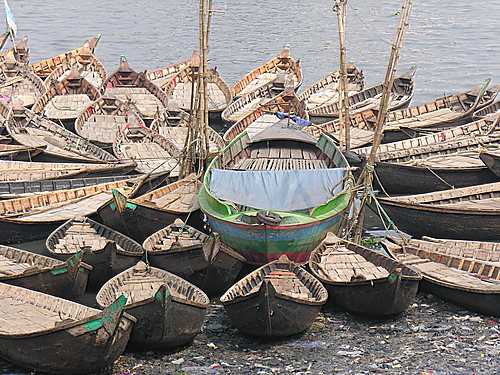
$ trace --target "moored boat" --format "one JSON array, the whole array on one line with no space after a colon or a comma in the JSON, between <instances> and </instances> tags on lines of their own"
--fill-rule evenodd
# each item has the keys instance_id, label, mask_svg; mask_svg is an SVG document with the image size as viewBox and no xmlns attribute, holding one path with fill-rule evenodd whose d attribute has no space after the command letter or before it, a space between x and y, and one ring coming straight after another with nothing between
<instances>
[{"instance_id":1,"label":"moored boat","mask_svg":"<svg viewBox=\"0 0 500 375\"><path fill-rule=\"evenodd\" d=\"M472 116L474 120L475 120L491 116L495 117L499 117L500 115L500 100L498 100L474 112Z\"/></svg>"},{"instance_id":2,"label":"moored boat","mask_svg":"<svg viewBox=\"0 0 500 375\"><path fill-rule=\"evenodd\" d=\"M500 222L500 182L472 186L428 193L387 198L378 198L378 200L391 219L399 229L416 237L427 236L442 238L477 240L495 240L499 238Z\"/></svg>"},{"instance_id":3,"label":"moored boat","mask_svg":"<svg viewBox=\"0 0 500 375\"><path fill-rule=\"evenodd\" d=\"M273 83L274 90L283 90L290 86L294 90L298 89L303 82L302 70L299 62L291 57L290 52L290 46L286 45L279 55L270 60L248 73L231 88L232 97L242 97L249 94L263 86Z\"/></svg>"},{"instance_id":4,"label":"moored boat","mask_svg":"<svg viewBox=\"0 0 500 375\"><path fill-rule=\"evenodd\" d=\"M27 46L28 40L28 36L24 36L21 41L17 44L15 48L13 47L8 50L4 51L0 53L0 61L4 61L6 57L10 54L13 54L16 60L17 61L22 64L28 64L29 62L29 49Z\"/></svg>"},{"instance_id":5,"label":"moored boat","mask_svg":"<svg viewBox=\"0 0 500 375\"><path fill-rule=\"evenodd\" d=\"M409 71L395 78L391 89L391 93L388 110L394 110L408 105L412 98L414 93L414 84L413 77L417 67L412 67ZM349 96L349 107L351 113L359 112L367 109L379 107L383 89L383 84L379 84L368 88ZM341 107L341 103L336 102L324 104L308 111L310 116L317 117L338 117Z\"/></svg>"},{"instance_id":6,"label":"moored boat","mask_svg":"<svg viewBox=\"0 0 500 375\"><path fill-rule=\"evenodd\" d=\"M348 206L351 194L349 179L350 174L347 162L330 137L322 136L318 141L307 133L288 126L287 121L283 121L250 139L246 131L233 140L211 163L205 175L199 196L200 207L207 217L210 228L221 235L221 241L244 256L250 264L264 264L285 254L292 260L299 263L306 262L310 253L323 239L328 231L337 231Z\"/></svg>"},{"instance_id":7,"label":"moored boat","mask_svg":"<svg viewBox=\"0 0 500 375\"><path fill-rule=\"evenodd\" d=\"M153 71L147 72L147 78L156 85L161 88L162 88L178 73L182 70L189 66L191 62L191 57L190 59L159 69Z\"/></svg>"},{"instance_id":8,"label":"moored boat","mask_svg":"<svg viewBox=\"0 0 500 375\"><path fill-rule=\"evenodd\" d=\"M200 332L210 299L200 289L181 278L169 272L150 266L143 262L139 262L134 266L113 277L101 288L96 297L98 305L103 307L120 295L124 294L130 296L124 309L138 319L131 336L130 346L139 350L152 349L156 350L175 347L189 343Z\"/></svg>"},{"instance_id":9,"label":"moored boat","mask_svg":"<svg viewBox=\"0 0 500 375\"><path fill-rule=\"evenodd\" d=\"M391 247L392 254L404 264L417 270L423 275L422 289L456 305L487 315L500 316L500 264L498 260L498 244L487 245L483 242L467 241L455 242L451 245L447 240L443 241L439 240L427 241L412 239L405 243L401 243L401 247ZM486 254L486 258L493 258L497 261L483 260ZM485 246L492 250L487 251ZM478 252L482 255L477 256Z\"/></svg>"},{"instance_id":10,"label":"moored boat","mask_svg":"<svg viewBox=\"0 0 500 375\"><path fill-rule=\"evenodd\" d=\"M494 150L490 151L486 150L482 150L479 155L479 157L482 161L496 176L500 178L500 151L498 150Z\"/></svg>"},{"instance_id":11,"label":"moored boat","mask_svg":"<svg viewBox=\"0 0 500 375\"><path fill-rule=\"evenodd\" d=\"M16 145L0 144L0 159L15 160L30 160L34 158L38 155L43 152L46 146L33 147L20 145Z\"/></svg>"},{"instance_id":12,"label":"moored boat","mask_svg":"<svg viewBox=\"0 0 500 375\"><path fill-rule=\"evenodd\" d=\"M312 253L309 262L309 267L313 275L323 283L328 291L329 297L332 304L350 312L364 315L385 316L399 314L408 308L417 294L419 283L422 277L416 272L401 263L374 251L348 241L344 241L334 236L328 236Z\"/></svg>"},{"instance_id":13,"label":"moored boat","mask_svg":"<svg viewBox=\"0 0 500 375\"><path fill-rule=\"evenodd\" d=\"M81 253L85 262L93 267L93 271L90 275L89 280L90 287L95 288L102 286L107 280L116 274L132 266L142 259L145 250L136 242L122 234L86 217L76 217L67 221L49 235L46 241L46 248L50 255L58 259L65 260L77 253Z\"/></svg>"},{"instance_id":14,"label":"moored boat","mask_svg":"<svg viewBox=\"0 0 500 375\"><path fill-rule=\"evenodd\" d=\"M133 325L136 319L123 311L127 299L122 295L102 311L46 294L6 284L0 283L1 312L0 319L0 355L5 359L21 367L40 372L74 375L79 374L84 375L101 371L111 365L124 351L128 342ZM80 357L79 361L74 359Z\"/></svg>"},{"instance_id":15,"label":"moored boat","mask_svg":"<svg viewBox=\"0 0 500 375\"><path fill-rule=\"evenodd\" d=\"M82 253L76 253L65 261L61 261L31 252L22 250L8 246L0 245L0 282L26 288L55 296L72 300L77 300L82 297L86 289L88 277L92 267L82 262Z\"/></svg>"},{"instance_id":16,"label":"moored boat","mask_svg":"<svg viewBox=\"0 0 500 375\"><path fill-rule=\"evenodd\" d=\"M258 336L273 337L288 336L302 332L309 328L328 298L328 293L321 283L300 266L288 260L285 255L280 258L261 267L248 275L231 287L220 299L232 321L235 326L246 334Z\"/></svg>"}]
</instances>

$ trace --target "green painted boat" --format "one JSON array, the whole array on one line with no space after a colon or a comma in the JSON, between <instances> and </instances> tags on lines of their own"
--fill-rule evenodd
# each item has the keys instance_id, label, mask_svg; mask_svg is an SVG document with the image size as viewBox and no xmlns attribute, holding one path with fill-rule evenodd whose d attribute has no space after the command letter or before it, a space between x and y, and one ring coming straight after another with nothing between
<instances>
[{"instance_id":1,"label":"green painted boat","mask_svg":"<svg viewBox=\"0 0 500 375\"><path fill-rule=\"evenodd\" d=\"M318 140L284 120L251 138L244 132L234 139L210 164L199 193L199 202L212 230L220 234L221 241L244 256L248 263L259 265L278 259L283 254L296 263L306 263L311 252L325 237L329 231L338 232L343 218L347 211L350 202L352 181L349 165L330 137L323 135Z\"/></svg>"}]
</instances>

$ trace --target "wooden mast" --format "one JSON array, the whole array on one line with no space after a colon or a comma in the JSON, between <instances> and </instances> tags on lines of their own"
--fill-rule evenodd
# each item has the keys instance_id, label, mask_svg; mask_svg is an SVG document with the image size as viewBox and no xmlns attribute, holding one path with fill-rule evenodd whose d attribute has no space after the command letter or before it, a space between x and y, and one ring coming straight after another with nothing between
<instances>
[{"instance_id":1,"label":"wooden mast","mask_svg":"<svg viewBox=\"0 0 500 375\"><path fill-rule=\"evenodd\" d=\"M357 224L354 237L355 242L359 243L362 235L363 219L365 207L370 194L373 190L373 177L375 160L378 148L382 141L385 121L388 108L391 91L403 41L409 22L413 0L403 0L399 23L396 35L393 43L385 78L382 96L377 118L377 123L372 148L366 164L358 180L358 185L364 185L363 194L361 198L360 208L357 217Z\"/></svg>"}]
</instances>

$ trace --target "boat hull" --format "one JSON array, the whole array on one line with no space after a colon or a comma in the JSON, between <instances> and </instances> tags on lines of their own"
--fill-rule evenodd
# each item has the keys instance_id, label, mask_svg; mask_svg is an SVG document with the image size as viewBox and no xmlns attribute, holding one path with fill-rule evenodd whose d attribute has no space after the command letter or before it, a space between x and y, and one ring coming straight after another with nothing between
<instances>
[{"instance_id":1,"label":"boat hull","mask_svg":"<svg viewBox=\"0 0 500 375\"><path fill-rule=\"evenodd\" d=\"M219 233L223 243L230 247L246 258L247 262L251 264L260 265L276 260L282 255L286 255L288 259L296 263L303 263L307 262L310 254L325 237L328 232L337 232L340 227L345 209L335 215L323 220L304 224L273 226L265 224L255 225L241 224L223 220L207 214L209 224L213 231Z\"/></svg>"},{"instance_id":2,"label":"boat hull","mask_svg":"<svg viewBox=\"0 0 500 375\"><path fill-rule=\"evenodd\" d=\"M490 153L486 152L482 152L481 154L480 152L480 157L484 164L499 178L500 178L500 156Z\"/></svg>"}]
</instances>

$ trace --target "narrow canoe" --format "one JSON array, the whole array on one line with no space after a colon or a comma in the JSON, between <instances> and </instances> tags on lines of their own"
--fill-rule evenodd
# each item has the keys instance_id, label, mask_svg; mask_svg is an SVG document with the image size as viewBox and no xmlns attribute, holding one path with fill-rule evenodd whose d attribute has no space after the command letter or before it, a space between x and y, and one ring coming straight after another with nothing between
<instances>
[{"instance_id":1,"label":"narrow canoe","mask_svg":"<svg viewBox=\"0 0 500 375\"><path fill-rule=\"evenodd\" d=\"M391 250L395 257L404 264L417 270L423 275L422 289L458 306L487 315L500 316L500 274L499 249L497 243L491 243L468 241L453 242L437 240L427 241L412 239L409 242ZM483 260L486 256L490 260Z\"/></svg>"},{"instance_id":2,"label":"narrow canoe","mask_svg":"<svg viewBox=\"0 0 500 375\"><path fill-rule=\"evenodd\" d=\"M0 282L33 290L59 297L76 301L82 297L86 289L89 274L92 270L92 267L82 262L82 254L78 252L64 262L41 255L11 247L0 245Z\"/></svg>"},{"instance_id":3,"label":"narrow canoe","mask_svg":"<svg viewBox=\"0 0 500 375\"><path fill-rule=\"evenodd\" d=\"M0 317L0 355L10 362L21 367L38 372L73 375L99 372L107 368L123 353L129 340L133 325L136 319L123 311L127 299L122 295L102 311L49 295L10 285L0 283L1 312Z\"/></svg>"},{"instance_id":4,"label":"narrow canoe","mask_svg":"<svg viewBox=\"0 0 500 375\"><path fill-rule=\"evenodd\" d=\"M89 286L95 290L99 288L108 280L113 276L136 264L144 256L144 250L141 245L124 235L86 217L76 217L70 219L59 227L49 235L46 241L46 248L51 256L58 259L65 260L81 252L85 262L93 267L93 271L90 275L89 280Z\"/></svg>"},{"instance_id":5,"label":"narrow canoe","mask_svg":"<svg viewBox=\"0 0 500 375\"><path fill-rule=\"evenodd\" d=\"M413 301L417 293L419 284L422 277L416 272L399 262L367 248L348 241L343 241L333 236L328 236L313 252L309 261L309 267L313 275L323 283L328 291L331 304L353 313L365 315L384 316L399 314L406 310Z\"/></svg>"},{"instance_id":6,"label":"narrow canoe","mask_svg":"<svg viewBox=\"0 0 500 375\"><path fill-rule=\"evenodd\" d=\"M101 288L96 297L96 301L101 308L107 305L118 296L124 294L130 296L124 309L138 319L133 329L130 342L131 347L141 350L150 349L156 350L176 347L191 342L196 335L200 333L210 299L201 290L183 279L168 272L139 262L138 264L124 271L111 279Z\"/></svg>"},{"instance_id":7,"label":"narrow canoe","mask_svg":"<svg viewBox=\"0 0 500 375\"><path fill-rule=\"evenodd\" d=\"M500 232L500 182L447 190L423 194L411 195L389 198L378 198L380 203L391 219L399 229L416 237L427 236L442 238L447 238L477 240L497 240Z\"/></svg>"},{"instance_id":8,"label":"narrow canoe","mask_svg":"<svg viewBox=\"0 0 500 375\"><path fill-rule=\"evenodd\" d=\"M277 90L283 90L288 87L297 90L303 82L302 70L299 62L290 56L290 48L287 44L280 54L247 74L241 79L231 88L232 97L242 97L249 94L263 86L273 83Z\"/></svg>"},{"instance_id":9,"label":"narrow canoe","mask_svg":"<svg viewBox=\"0 0 500 375\"><path fill-rule=\"evenodd\" d=\"M287 336L299 333L308 329L328 299L328 292L320 282L300 266L288 260L285 255L278 259L263 266L248 275L231 287L220 299L233 323L238 329L247 334L257 336L274 337Z\"/></svg>"}]
</instances>

